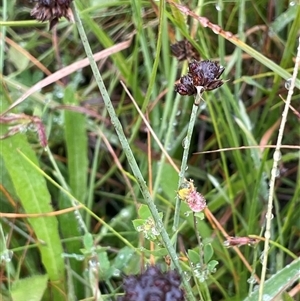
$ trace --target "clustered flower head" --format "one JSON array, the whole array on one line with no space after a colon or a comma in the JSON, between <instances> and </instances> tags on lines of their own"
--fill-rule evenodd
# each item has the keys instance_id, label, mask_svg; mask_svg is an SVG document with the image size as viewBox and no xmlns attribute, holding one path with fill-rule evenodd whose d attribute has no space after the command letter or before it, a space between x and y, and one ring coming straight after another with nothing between
<instances>
[{"instance_id":1,"label":"clustered flower head","mask_svg":"<svg viewBox=\"0 0 300 301\"><path fill-rule=\"evenodd\" d=\"M59 19L63 17L67 18L70 22L74 20L72 12L70 6L72 0L38 0L38 2L32 10L31 15L39 21L43 22L45 21L49 21L50 23L50 29L51 29L57 24Z\"/></svg>"},{"instance_id":2,"label":"clustered flower head","mask_svg":"<svg viewBox=\"0 0 300 301\"><path fill-rule=\"evenodd\" d=\"M155 266L150 266L143 274L139 275L133 275L127 276L124 280L123 284L125 291L125 295L118 298L118 301L184 301L184 294L183 290L179 288L181 281L179 274L175 270L166 272L162 272L159 267Z\"/></svg>"},{"instance_id":3,"label":"clustered flower head","mask_svg":"<svg viewBox=\"0 0 300 301\"><path fill-rule=\"evenodd\" d=\"M187 203L190 209L194 212L200 212L204 210L206 206L206 201L203 195L198 192L197 193L197 189L194 185L192 180L188 181L186 181L182 186L180 190L177 192L180 199L181 199Z\"/></svg>"},{"instance_id":4,"label":"clustered flower head","mask_svg":"<svg viewBox=\"0 0 300 301\"><path fill-rule=\"evenodd\" d=\"M224 84L224 81L218 78L222 75L223 71L224 73L225 68L219 65L215 62L208 60L198 61L194 60L189 63L189 70L188 74L181 77L180 79L180 83L175 85L175 91L180 94L189 96L197 94L197 87L201 87L203 91L210 91L218 88Z\"/></svg>"},{"instance_id":5,"label":"clustered flower head","mask_svg":"<svg viewBox=\"0 0 300 301\"><path fill-rule=\"evenodd\" d=\"M188 59L193 59L200 60L200 56L196 49L195 48L188 40L184 39L175 43L170 46L172 54L180 61L182 61Z\"/></svg>"}]
</instances>

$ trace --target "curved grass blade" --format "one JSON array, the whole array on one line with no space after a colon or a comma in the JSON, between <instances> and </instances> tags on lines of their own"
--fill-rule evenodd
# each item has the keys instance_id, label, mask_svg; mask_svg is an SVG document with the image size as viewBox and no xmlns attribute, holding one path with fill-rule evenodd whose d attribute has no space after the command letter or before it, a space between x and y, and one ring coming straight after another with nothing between
<instances>
[{"instance_id":1,"label":"curved grass blade","mask_svg":"<svg viewBox=\"0 0 300 301\"><path fill-rule=\"evenodd\" d=\"M51 198L45 180L19 153L17 149L22 149L22 151L34 164L38 165L38 161L35 154L26 140L22 135L19 134L1 141L1 155L14 186L14 188L26 213L44 213L53 211L51 204ZM50 289L53 296L54 300L65 300L65 296L61 293L65 291L64 273L65 271L64 262L61 256L63 251L58 230L58 223L56 217L49 217L27 218L32 227L37 240L42 261L50 280L53 285Z\"/></svg>"},{"instance_id":2,"label":"curved grass blade","mask_svg":"<svg viewBox=\"0 0 300 301\"><path fill-rule=\"evenodd\" d=\"M297 259L278 272L265 282L263 300L275 300L275 298L281 294L296 281L298 281L300 276L300 258ZM243 301L254 301L258 300L258 290L256 290L248 297Z\"/></svg>"}]
</instances>

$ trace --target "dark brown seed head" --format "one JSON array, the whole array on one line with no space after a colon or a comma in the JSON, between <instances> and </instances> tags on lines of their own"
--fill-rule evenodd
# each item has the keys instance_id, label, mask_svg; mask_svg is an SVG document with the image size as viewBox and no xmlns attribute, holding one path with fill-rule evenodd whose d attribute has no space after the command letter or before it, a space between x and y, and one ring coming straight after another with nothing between
<instances>
[{"instance_id":1,"label":"dark brown seed head","mask_svg":"<svg viewBox=\"0 0 300 301\"><path fill-rule=\"evenodd\" d=\"M190 96L196 94L196 89L193 83L193 81L192 77L188 74L180 78L180 83L175 85L175 92L179 93L181 95L188 95Z\"/></svg>"},{"instance_id":2,"label":"dark brown seed head","mask_svg":"<svg viewBox=\"0 0 300 301\"><path fill-rule=\"evenodd\" d=\"M220 66L215 62L210 61L208 60L204 60L206 61L201 61L199 65L203 76L209 80L211 80L218 79L224 71L224 67Z\"/></svg>"},{"instance_id":3,"label":"dark brown seed head","mask_svg":"<svg viewBox=\"0 0 300 301\"><path fill-rule=\"evenodd\" d=\"M180 79L180 84L175 85L175 91L182 95L193 95L197 93L196 87L202 87L202 91L210 91L218 88L223 85L224 81L220 80L219 77L221 76L225 69L224 67L220 66L216 63L208 60L200 61L193 60L189 64L189 73Z\"/></svg>"},{"instance_id":4,"label":"dark brown seed head","mask_svg":"<svg viewBox=\"0 0 300 301\"><path fill-rule=\"evenodd\" d=\"M201 68L200 61L192 60L189 64L189 73L192 74L199 74L197 73L201 72Z\"/></svg>"},{"instance_id":5,"label":"dark brown seed head","mask_svg":"<svg viewBox=\"0 0 300 301\"><path fill-rule=\"evenodd\" d=\"M200 56L198 52L195 48L188 40L184 39L184 40L179 41L176 43L171 45L171 51L174 56L180 61L188 59L195 59L200 60Z\"/></svg>"},{"instance_id":6,"label":"dark brown seed head","mask_svg":"<svg viewBox=\"0 0 300 301\"><path fill-rule=\"evenodd\" d=\"M74 20L72 12L70 6L72 0L39 0L38 2L32 10L31 12L31 16L32 16L37 20L42 22L47 21L51 22L50 23L50 29L51 29L57 24L59 19L63 17L67 18L70 22Z\"/></svg>"}]
</instances>

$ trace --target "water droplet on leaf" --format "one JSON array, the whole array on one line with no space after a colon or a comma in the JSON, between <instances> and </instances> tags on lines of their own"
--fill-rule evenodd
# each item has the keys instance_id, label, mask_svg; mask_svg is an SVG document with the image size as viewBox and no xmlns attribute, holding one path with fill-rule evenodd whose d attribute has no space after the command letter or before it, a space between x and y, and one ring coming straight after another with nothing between
<instances>
[{"instance_id":1,"label":"water droplet on leaf","mask_svg":"<svg viewBox=\"0 0 300 301\"><path fill-rule=\"evenodd\" d=\"M285 84L285 88L288 90L289 90L291 85L292 79L291 78L287 80L286 80Z\"/></svg>"},{"instance_id":2,"label":"water droplet on leaf","mask_svg":"<svg viewBox=\"0 0 300 301\"><path fill-rule=\"evenodd\" d=\"M217 11L222 11L223 10L223 6L222 2L220 2L216 4L215 7Z\"/></svg>"},{"instance_id":3,"label":"water droplet on leaf","mask_svg":"<svg viewBox=\"0 0 300 301\"><path fill-rule=\"evenodd\" d=\"M0 258L0 262L4 262L8 263L11 262L13 255L13 251L7 249L1 254Z\"/></svg>"},{"instance_id":4,"label":"water droplet on leaf","mask_svg":"<svg viewBox=\"0 0 300 301\"><path fill-rule=\"evenodd\" d=\"M189 143L187 137L185 137L182 141L182 145L184 149L188 148L189 144L188 146Z\"/></svg>"}]
</instances>

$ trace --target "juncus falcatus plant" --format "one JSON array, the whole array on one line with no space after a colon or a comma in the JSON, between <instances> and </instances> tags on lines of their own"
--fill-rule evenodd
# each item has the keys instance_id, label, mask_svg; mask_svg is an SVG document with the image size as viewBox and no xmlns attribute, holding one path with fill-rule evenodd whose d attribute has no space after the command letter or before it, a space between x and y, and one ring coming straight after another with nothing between
<instances>
[{"instance_id":1,"label":"juncus falcatus plant","mask_svg":"<svg viewBox=\"0 0 300 301\"><path fill-rule=\"evenodd\" d=\"M0 165L1 169L0 202L0 256L1 298L7 300L72 300L197 300L250 301L298 298L299 260L297 256L299 241L299 149L299 95L300 82L297 76L299 57L296 52L299 32L299 8L296 1L281 1L275 8L273 1L261 0L257 6L255 2L189 1L189 6L173 1L119 1L41 0L37 1L3 0L0 12L0 73L2 85L0 91Z\"/></svg>"}]
</instances>

